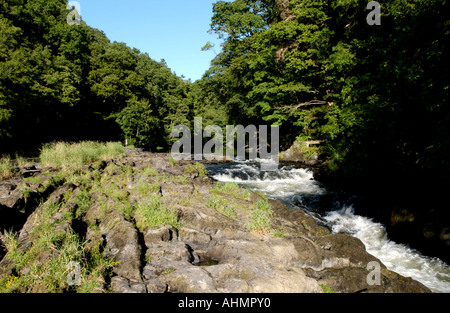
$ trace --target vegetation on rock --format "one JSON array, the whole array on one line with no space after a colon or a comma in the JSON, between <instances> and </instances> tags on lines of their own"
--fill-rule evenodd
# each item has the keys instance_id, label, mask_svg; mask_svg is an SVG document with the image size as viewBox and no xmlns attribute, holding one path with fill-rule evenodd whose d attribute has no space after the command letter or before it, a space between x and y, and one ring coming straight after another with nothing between
<instances>
[{"instance_id":1,"label":"vegetation on rock","mask_svg":"<svg viewBox=\"0 0 450 313\"><path fill-rule=\"evenodd\" d=\"M94 144L110 157L111 150L120 151L110 158L103 158L103 153L93 158L80 158L81 151L89 152L92 142L64 146L75 155L57 153L62 143L43 149L59 167L51 167L35 162L32 176L24 178L22 172L13 168L14 175L0 184L0 293L26 292L53 293L72 292L87 293L120 292L286 292L359 291L331 279L337 272L321 272L325 264L338 272L357 270L360 278L367 272L361 270L367 260L374 260L358 240L345 235L334 236L301 211L290 211L283 205L231 183L218 183L210 179L203 164L196 162L181 161L172 163L169 155L144 152L128 149L119 149L117 144ZM383 285L374 287L371 291L428 292L426 288L413 280L402 286L403 280L385 269ZM69 283L73 262L79 265L79 282L73 285ZM66 166L67 159L82 162L77 166ZM330 284L330 288L322 290L320 284Z\"/></svg>"}]
</instances>

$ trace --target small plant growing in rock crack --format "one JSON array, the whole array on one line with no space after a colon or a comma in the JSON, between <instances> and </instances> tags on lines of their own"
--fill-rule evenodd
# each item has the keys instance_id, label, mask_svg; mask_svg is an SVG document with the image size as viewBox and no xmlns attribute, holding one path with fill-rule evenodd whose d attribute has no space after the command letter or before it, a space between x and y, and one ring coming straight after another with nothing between
<instances>
[{"instance_id":1,"label":"small plant growing in rock crack","mask_svg":"<svg viewBox=\"0 0 450 313\"><path fill-rule=\"evenodd\" d=\"M23 189L23 195L26 199L30 197L33 191L29 188L27 187Z\"/></svg>"},{"instance_id":2,"label":"small plant growing in rock crack","mask_svg":"<svg viewBox=\"0 0 450 313\"><path fill-rule=\"evenodd\" d=\"M208 172L203 164L196 162L195 164L191 164L186 166L185 169L187 173L191 174L196 172L197 170L199 177L206 177L208 176Z\"/></svg>"},{"instance_id":3,"label":"small plant growing in rock crack","mask_svg":"<svg viewBox=\"0 0 450 313\"><path fill-rule=\"evenodd\" d=\"M282 231L278 230L279 231L275 231L273 234L274 237L281 238L285 238L285 235Z\"/></svg>"},{"instance_id":4,"label":"small plant growing in rock crack","mask_svg":"<svg viewBox=\"0 0 450 313\"><path fill-rule=\"evenodd\" d=\"M23 180L34 184L38 184L38 185L43 183L43 179L39 177L28 177Z\"/></svg>"},{"instance_id":5,"label":"small plant growing in rock crack","mask_svg":"<svg viewBox=\"0 0 450 313\"><path fill-rule=\"evenodd\" d=\"M337 292L331 287L327 284L320 284L320 286L322 289L324 293L332 294Z\"/></svg>"},{"instance_id":6,"label":"small plant growing in rock crack","mask_svg":"<svg viewBox=\"0 0 450 313\"><path fill-rule=\"evenodd\" d=\"M172 168L176 167L177 165L177 164L174 158L172 157L170 157L169 161Z\"/></svg>"}]
</instances>

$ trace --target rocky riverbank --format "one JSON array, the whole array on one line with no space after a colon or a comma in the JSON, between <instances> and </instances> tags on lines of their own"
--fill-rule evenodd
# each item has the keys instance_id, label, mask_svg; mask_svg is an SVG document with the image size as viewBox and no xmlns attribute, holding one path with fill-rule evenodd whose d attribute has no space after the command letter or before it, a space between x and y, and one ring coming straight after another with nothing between
<instances>
[{"instance_id":1,"label":"rocky riverbank","mask_svg":"<svg viewBox=\"0 0 450 313\"><path fill-rule=\"evenodd\" d=\"M306 293L339 292L343 293L370 292L407 293L430 292L423 284L389 271L374 257L367 253L361 241L346 235L333 235L303 211L290 211L282 203L268 200L262 195L241 189L234 185L217 183L208 177L202 164L189 162L175 162L169 155L148 153L129 149L124 155L112 160L97 162L71 172L56 168L42 168L37 163L21 169L11 180L0 182L0 231L3 244L0 250L0 292L84 292L151 293L175 292L190 293L216 292L223 293ZM382 265L380 284L372 286L367 283L367 265L374 260ZM80 263L80 281L72 287L66 279L71 270L66 266L73 261Z\"/></svg>"},{"instance_id":2,"label":"rocky riverbank","mask_svg":"<svg viewBox=\"0 0 450 313\"><path fill-rule=\"evenodd\" d=\"M429 173L423 177L389 177L389 171L385 172L387 179L369 175L351 178L345 176L343 171L330 171L326 154L321 154L319 149L314 150L306 147L299 142L295 142L290 148L281 154L280 159L283 162L293 163L310 167L315 173L315 179L324 185L329 190L340 196L339 200L347 201L350 197L356 214L368 217L386 226L389 238L398 243L402 243L430 257L436 257L450 264L450 214L447 208L445 196L447 183L439 181L439 174L432 175Z\"/></svg>"},{"instance_id":3,"label":"rocky riverbank","mask_svg":"<svg viewBox=\"0 0 450 313\"><path fill-rule=\"evenodd\" d=\"M415 178L410 180L406 177L397 178L391 177L386 173L387 178L381 181L371 177L348 179L330 171L325 163L314 167L315 179L324 185L328 189L339 195L343 201L350 199L356 214L368 217L381 224L385 225L389 238L398 243L404 244L419 251L427 256L439 258L448 264L450 263L450 213L446 204L445 193L446 183L438 183L436 188L436 182L431 179L421 179Z\"/></svg>"}]
</instances>

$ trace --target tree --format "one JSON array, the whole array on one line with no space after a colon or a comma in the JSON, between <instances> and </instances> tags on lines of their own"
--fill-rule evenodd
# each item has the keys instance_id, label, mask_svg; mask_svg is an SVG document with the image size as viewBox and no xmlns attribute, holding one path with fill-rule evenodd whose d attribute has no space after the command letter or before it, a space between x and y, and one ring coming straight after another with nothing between
<instances>
[{"instance_id":1,"label":"tree","mask_svg":"<svg viewBox=\"0 0 450 313\"><path fill-rule=\"evenodd\" d=\"M138 146L147 147L155 143L158 143L158 119L153 114L152 106L147 99L138 100L136 97L133 97L127 101L127 105L121 112L117 114L117 122L120 126L125 137L131 139L130 143Z\"/></svg>"},{"instance_id":2,"label":"tree","mask_svg":"<svg viewBox=\"0 0 450 313\"><path fill-rule=\"evenodd\" d=\"M69 11L65 0L6 0L1 3L0 20L0 137L2 149L12 151L25 148L33 150L45 142L56 140L119 140L126 135L136 142L150 148L167 148L170 143L170 126L187 121L192 113L187 99L190 84L172 73L165 63L152 60L148 55L117 42L111 43L102 31L87 26L82 20L81 25L69 26L66 18ZM128 106L143 112L144 118L138 123L137 133L124 123L125 116L135 117ZM163 134L156 141L150 130Z\"/></svg>"}]
</instances>

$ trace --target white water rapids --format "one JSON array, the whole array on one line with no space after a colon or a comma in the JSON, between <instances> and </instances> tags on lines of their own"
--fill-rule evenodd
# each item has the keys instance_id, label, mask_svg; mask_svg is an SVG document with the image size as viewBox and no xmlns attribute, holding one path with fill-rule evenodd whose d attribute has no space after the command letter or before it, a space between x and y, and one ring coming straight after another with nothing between
<instances>
[{"instance_id":1,"label":"white water rapids","mask_svg":"<svg viewBox=\"0 0 450 313\"><path fill-rule=\"evenodd\" d=\"M439 259L427 257L405 245L398 244L388 239L385 227L368 218L356 215L351 205L343 205L327 198L328 192L313 177L313 172L306 168L297 168L289 165L285 166L281 165L277 172L260 172L260 161L254 162L246 161L231 164L211 166L208 170L213 178L222 182L234 182L249 189L267 194L270 198L284 202L291 209L303 209L320 223L330 228L333 233L347 233L361 240L365 245L368 252L378 258L389 269L403 276L412 278L420 282L436 293L450 293L450 266Z\"/></svg>"}]
</instances>

